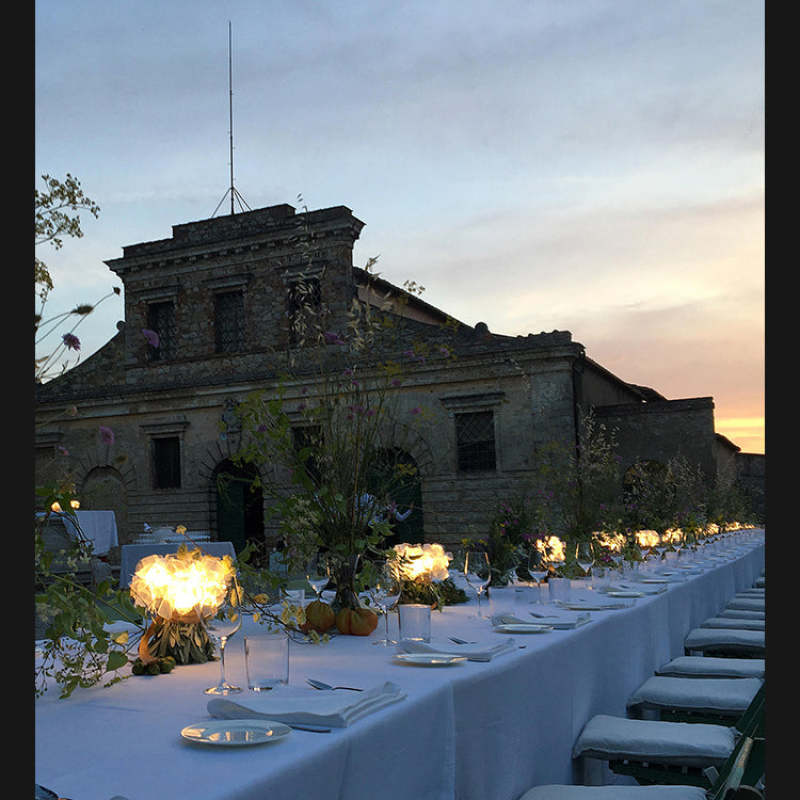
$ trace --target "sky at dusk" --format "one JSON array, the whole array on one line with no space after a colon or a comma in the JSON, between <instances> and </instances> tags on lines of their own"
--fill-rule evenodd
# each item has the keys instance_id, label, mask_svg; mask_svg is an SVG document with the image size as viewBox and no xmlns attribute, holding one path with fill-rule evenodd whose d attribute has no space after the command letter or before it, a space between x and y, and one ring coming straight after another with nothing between
<instances>
[{"instance_id":1,"label":"sky at dusk","mask_svg":"<svg viewBox=\"0 0 800 800\"><path fill-rule=\"evenodd\" d=\"M70 172L100 207L100 217L82 216L83 239L65 239L63 249L36 248L55 280L44 317L98 299L122 283L103 262L121 256L123 246L170 237L172 226L230 212L228 22L232 31L234 181L249 209L284 203L312 209L344 205L366 224L354 249L355 266L377 255L377 271L398 286L410 279L425 287L423 299L471 326L482 320L494 332L512 335L567 329L593 359L627 382L653 387L669 399L713 396L717 430L747 452L764 452L764 11L762 0L440 0L433 2L366 0L187 0L123 2L119 0L36 0L35 155L37 189L43 172L62 179ZM112 295L76 329L83 361L108 341L124 315L123 296ZM38 346L37 353L52 350L67 327Z\"/></svg>"}]
</instances>

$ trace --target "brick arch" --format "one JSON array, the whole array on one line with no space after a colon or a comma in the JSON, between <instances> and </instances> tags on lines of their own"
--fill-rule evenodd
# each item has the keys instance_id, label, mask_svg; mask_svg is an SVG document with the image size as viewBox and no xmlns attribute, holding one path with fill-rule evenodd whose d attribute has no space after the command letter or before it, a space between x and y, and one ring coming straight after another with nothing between
<instances>
[{"instance_id":1,"label":"brick arch","mask_svg":"<svg viewBox=\"0 0 800 800\"><path fill-rule=\"evenodd\" d=\"M89 468L80 482L78 496L83 510L114 510L120 546L133 541L133 534L128 523L128 502L129 492L136 486L131 474L126 475L114 466L102 464Z\"/></svg>"}]
</instances>

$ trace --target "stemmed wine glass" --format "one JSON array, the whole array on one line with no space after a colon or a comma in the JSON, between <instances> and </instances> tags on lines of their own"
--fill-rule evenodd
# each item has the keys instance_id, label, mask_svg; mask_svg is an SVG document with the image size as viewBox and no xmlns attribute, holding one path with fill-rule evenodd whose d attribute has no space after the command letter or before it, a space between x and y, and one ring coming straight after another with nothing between
<instances>
[{"instance_id":1,"label":"stemmed wine glass","mask_svg":"<svg viewBox=\"0 0 800 800\"><path fill-rule=\"evenodd\" d=\"M238 632L242 624L241 603L241 589L234 575L227 586L224 599L216 614L205 623L209 636L220 649L220 679L217 685L204 690L206 694L223 695L241 692L241 688L228 682L225 675L225 650L228 639Z\"/></svg>"},{"instance_id":2,"label":"stemmed wine glass","mask_svg":"<svg viewBox=\"0 0 800 800\"><path fill-rule=\"evenodd\" d=\"M534 545L529 551L527 568L538 590L536 594L536 603L543 603L541 596L542 582L548 571L548 564L544 552Z\"/></svg>"},{"instance_id":3,"label":"stemmed wine glass","mask_svg":"<svg viewBox=\"0 0 800 800\"><path fill-rule=\"evenodd\" d=\"M472 589L476 591L478 605L476 616L482 619L481 606L481 596L483 592L489 584L491 579L491 571L488 553L484 551L476 551L470 550L465 553L464 558L464 573L466 581Z\"/></svg>"},{"instance_id":4,"label":"stemmed wine glass","mask_svg":"<svg viewBox=\"0 0 800 800\"><path fill-rule=\"evenodd\" d=\"M387 646L398 643L389 638L388 617L389 611L394 609L401 596L402 588L398 566L395 562L387 561L377 565L378 569L377 576L373 583L368 590L370 598L381 611L384 617L385 625L385 639L372 641L374 645Z\"/></svg>"},{"instance_id":5,"label":"stemmed wine glass","mask_svg":"<svg viewBox=\"0 0 800 800\"><path fill-rule=\"evenodd\" d=\"M592 588L590 576L590 571L595 559L594 548L591 539L587 540L578 541L576 548L576 561L585 575L588 589Z\"/></svg>"},{"instance_id":6,"label":"stemmed wine glass","mask_svg":"<svg viewBox=\"0 0 800 800\"><path fill-rule=\"evenodd\" d=\"M323 553L318 553L305 564L305 577L308 583L312 588L316 596L315 600L320 600L322 592L328 584L331 575L329 558Z\"/></svg>"}]
</instances>

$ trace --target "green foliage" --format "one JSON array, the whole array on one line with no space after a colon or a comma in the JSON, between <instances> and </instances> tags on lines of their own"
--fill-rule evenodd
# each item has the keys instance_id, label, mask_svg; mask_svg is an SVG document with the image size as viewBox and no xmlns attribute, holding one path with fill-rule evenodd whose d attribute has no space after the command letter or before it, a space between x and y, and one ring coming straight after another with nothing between
<instances>
[{"instance_id":1,"label":"green foliage","mask_svg":"<svg viewBox=\"0 0 800 800\"><path fill-rule=\"evenodd\" d=\"M395 312L406 296L387 301L378 309L355 298L344 319L335 319L326 308L304 300L314 294L296 289L298 307L292 321L296 349L287 356L286 371L275 390L251 393L236 409L242 444L234 458L236 465L255 465L259 474L254 486L265 487L273 501L269 513L281 535L289 571L299 568L319 549L335 559L340 579L352 582L358 575L349 563L354 556L380 552L381 545L394 529L395 497L418 479L414 462L407 457L402 445L419 435L426 419L421 409L403 410L397 390L408 368L431 355L403 338L402 317ZM373 297L378 295L372 284L372 260L365 269ZM422 290L408 283L408 293ZM344 602L338 595L334 605Z\"/></svg>"},{"instance_id":2,"label":"green foliage","mask_svg":"<svg viewBox=\"0 0 800 800\"><path fill-rule=\"evenodd\" d=\"M621 476L618 457L615 452L617 446L614 431L610 431L589 411L579 414L577 444L575 449L558 442L552 442L545 446L540 454L538 471L531 488L533 507L531 513L535 523L537 538L552 534L569 541L587 539L594 531L612 528L619 514Z\"/></svg>"}]
</instances>

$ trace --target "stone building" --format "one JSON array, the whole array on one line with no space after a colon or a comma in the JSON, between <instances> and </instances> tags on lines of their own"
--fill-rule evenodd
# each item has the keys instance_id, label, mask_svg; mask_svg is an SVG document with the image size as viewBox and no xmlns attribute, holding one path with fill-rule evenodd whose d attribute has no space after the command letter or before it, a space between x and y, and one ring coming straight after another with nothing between
<instances>
[{"instance_id":1,"label":"stone building","mask_svg":"<svg viewBox=\"0 0 800 800\"><path fill-rule=\"evenodd\" d=\"M246 490L252 475L243 470L224 503L218 492L216 475L232 468L229 460L237 445L235 405L254 389L275 387L287 357L303 355L291 325L301 286L309 303L325 306L332 320L342 322L355 297L373 305L389 301L411 336L429 343L428 357L414 361L409 377L397 391L398 414L426 408L426 432L397 443L415 460L421 479L410 529L429 540L451 543L469 534L483 534L496 504L532 475L540 449L550 441L575 442L578 409L594 408L603 421L617 429L620 456L630 464L639 459L664 461L680 451L712 475L730 447L715 434L711 397L668 400L653 390L624 381L593 361L566 330L512 337L490 332L484 323L451 325L453 319L416 295L352 266L352 249L364 224L343 206L299 213L287 204L173 226L172 237L123 247L123 256L105 262L124 284L125 318L114 337L96 353L60 377L37 387L36 482L70 471L84 508L110 508L116 511L121 544L134 540L145 524L180 524L241 546L247 538L264 538L264 509L269 499ZM156 349L141 331L156 330L161 341ZM299 399L298 386L288 386L287 402ZM100 426L113 430L113 443L99 435ZM437 346L446 343L452 357L440 355Z\"/></svg>"}]
</instances>

